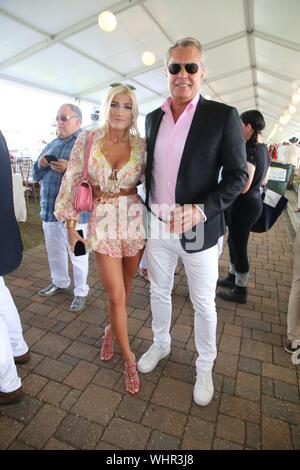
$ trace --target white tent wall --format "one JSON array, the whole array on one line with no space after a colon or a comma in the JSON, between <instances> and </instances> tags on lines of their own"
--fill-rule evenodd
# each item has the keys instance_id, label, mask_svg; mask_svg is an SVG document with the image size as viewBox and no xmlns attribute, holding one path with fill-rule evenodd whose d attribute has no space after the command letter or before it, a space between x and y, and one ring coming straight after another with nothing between
<instances>
[{"instance_id":1,"label":"white tent wall","mask_svg":"<svg viewBox=\"0 0 300 470\"><path fill-rule=\"evenodd\" d=\"M266 139L278 123L276 132L270 140L284 141L295 135L300 137L300 103L287 124L281 125L279 119L289 107L293 93L300 87L300 0L197 0L50 0L0 0L0 78L16 83L28 85L86 103L101 103L110 83L122 81L135 86L142 114L146 114L160 104L168 94L164 70L164 59L167 48L176 40L185 36L196 36L202 43L206 51L206 70L202 93L209 94L212 99L225 102L238 108L239 112L252 108L258 109L264 114L267 124L264 135ZM100 30L97 22L99 13L108 8L117 17L117 27L111 34ZM156 63L149 67L143 65L141 57L147 49L156 55Z\"/></svg>"}]
</instances>

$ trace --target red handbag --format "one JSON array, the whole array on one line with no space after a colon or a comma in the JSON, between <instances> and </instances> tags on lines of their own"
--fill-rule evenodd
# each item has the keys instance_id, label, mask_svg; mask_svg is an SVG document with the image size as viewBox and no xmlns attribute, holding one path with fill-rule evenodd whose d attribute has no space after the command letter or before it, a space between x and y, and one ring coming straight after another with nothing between
<instances>
[{"instance_id":1,"label":"red handbag","mask_svg":"<svg viewBox=\"0 0 300 470\"><path fill-rule=\"evenodd\" d=\"M80 212L83 211L92 211L93 201L92 187L88 179L88 163L90 152L91 147L94 135L94 132L91 132L88 139L85 150L84 161L83 174L78 186L75 201L75 209Z\"/></svg>"}]
</instances>

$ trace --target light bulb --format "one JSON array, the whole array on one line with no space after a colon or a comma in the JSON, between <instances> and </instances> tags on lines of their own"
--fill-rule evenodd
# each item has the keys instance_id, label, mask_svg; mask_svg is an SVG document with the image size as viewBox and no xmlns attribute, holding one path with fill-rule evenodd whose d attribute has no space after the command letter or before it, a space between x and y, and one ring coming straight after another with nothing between
<instances>
[{"instance_id":1,"label":"light bulb","mask_svg":"<svg viewBox=\"0 0 300 470\"><path fill-rule=\"evenodd\" d=\"M287 123L290 119L291 118L290 114L286 114L288 115L281 116L280 119L280 123L283 125Z\"/></svg>"},{"instance_id":2,"label":"light bulb","mask_svg":"<svg viewBox=\"0 0 300 470\"><path fill-rule=\"evenodd\" d=\"M109 11L104 11L99 14L98 21L99 26L102 30L106 32L110 32L114 31L117 25L117 20L114 14Z\"/></svg>"},{"instance_id":3,"label":"light bulb","mask_svg":"<svg viewBox=\"0 0 300 470\"><path fill-rule=\"evenodd\" d=\"M144 65L149 66L153 65L156 61L156 57L155 57L154 53L153 53L149 51L145 51L142 56L142 60L144 64Z\"/></svg>"},{"instance_id":4,"label":"light bulb","mask_svg":"<svg viewBox=\"0 0 300 470\"><path fill-rule=\"evenodd\" d=\"M297 104L300 102L300 94L296 93L294 95L293 93L292 99L292 103Z\"/></svg>"}]
</instances>

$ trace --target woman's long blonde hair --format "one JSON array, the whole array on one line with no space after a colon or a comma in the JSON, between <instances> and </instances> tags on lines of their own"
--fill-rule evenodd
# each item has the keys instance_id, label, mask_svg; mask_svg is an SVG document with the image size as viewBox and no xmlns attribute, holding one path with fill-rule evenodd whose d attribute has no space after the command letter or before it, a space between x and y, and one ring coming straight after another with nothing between
<instances>
[{"instance_id":1,"label":"woman's long blonde hair","mask_svg":"<svg viewBox=\"0 0 300 470\"><path fill-rule=\"evenodd\" d=\"M139 114L137 101L136 96L132 89L131 89L126 85L121 84L114 87L112 87L107 96L102 109L103 112L100 124L100 128L103 132L103 136L108 134L108 118L110 110L111 102L117 95L124 94L129 96L132 102L132 109L133 119L131 127L129 129L129 137L137 136L140 137L140 134L137 127L137 119Z\"/></svg>"}]
</instances>

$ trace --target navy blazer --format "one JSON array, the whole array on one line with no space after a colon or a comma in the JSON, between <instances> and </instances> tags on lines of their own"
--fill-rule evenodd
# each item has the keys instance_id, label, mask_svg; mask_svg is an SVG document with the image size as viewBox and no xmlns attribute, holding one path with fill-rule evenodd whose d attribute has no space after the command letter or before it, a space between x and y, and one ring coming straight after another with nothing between
<instances>
[{"instance_id":1,"label":"navy blazer","mask_svg":"<svg viewBox=\"0 0 300 470\"><path fill-rule=\"evenodd\" d=\"M175 202L180 205L189 204L202 204L207 220L204 224L199 224L194 229L200 230L201 244L191 242L195 237L191 231L184 233L181 242L186 252L202 251L215 245L219 237L224 234L226 228L224 216L224 210L228 208L240 193L248 178L245 146L243 134L239 116L235 108L220 103L205 99L200 96L191 126L185 143L178 174L175 193ZM151 189L153 160L155 144L160 124L164 114L163 109L159 108L147 115L146 123L147 156L146 179L146 206L148 206ZM222 167L222 180L218 182L220 170Z\"/></svg>"},{"instance_id":2,"label":"navy blazer","mask_svg":"<svg viewBox=\"0 0 300 470\"><path fill-rule=\"evenodd\" d=\"M18 225L15 217L13 201L12 182L11 165L7 145L3 135L0 130L0 276L7 274L18 267L21 263L23 248Z\"/></svg>"}]
</instances>

